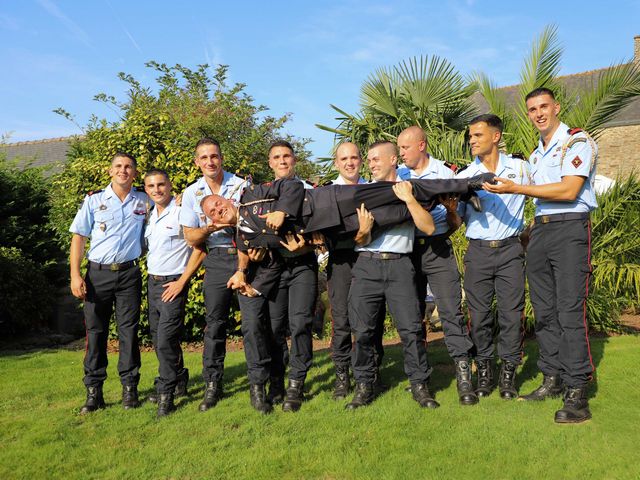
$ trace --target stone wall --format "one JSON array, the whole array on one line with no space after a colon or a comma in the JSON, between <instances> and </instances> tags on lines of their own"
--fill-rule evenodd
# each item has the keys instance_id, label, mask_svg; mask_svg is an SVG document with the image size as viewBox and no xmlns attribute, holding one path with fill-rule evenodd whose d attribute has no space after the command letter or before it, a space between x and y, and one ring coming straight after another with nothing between
<instances>
[{"instance_id":1,"label":"stone wall","mask_svg":"<svg viewBox=\"0 0 640 480\"><path fill-rule=\"evenodd\" d=\"M640 125L630 125L626 126L609 127L602 133L598 140L599 154L599 160L597 173L612 178L616 178L617 176L626 177L633 171L640 177Z\"/></svg>"}]
</instances>

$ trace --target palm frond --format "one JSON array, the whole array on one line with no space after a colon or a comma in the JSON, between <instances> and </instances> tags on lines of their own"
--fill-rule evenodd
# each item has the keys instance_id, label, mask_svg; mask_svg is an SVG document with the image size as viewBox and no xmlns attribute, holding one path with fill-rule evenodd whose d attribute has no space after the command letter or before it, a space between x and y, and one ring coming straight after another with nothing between
<instances>
[{"instance_id":1,"label":"palm frond","mask_svg":"<svg viewBox=\"0 0 640 480\"><path fill-rule=\"evenodd\" d=\"M573 127L583 128L596 138L600 135L606 123L613 119L619 111L633 101L640 93L640 67L632 62L614 65L602 71L588 86L577 93L577 99L576 103L568 107L563 105L565 113L561 116L564 122Z\"/></svg>"}]
</instances>

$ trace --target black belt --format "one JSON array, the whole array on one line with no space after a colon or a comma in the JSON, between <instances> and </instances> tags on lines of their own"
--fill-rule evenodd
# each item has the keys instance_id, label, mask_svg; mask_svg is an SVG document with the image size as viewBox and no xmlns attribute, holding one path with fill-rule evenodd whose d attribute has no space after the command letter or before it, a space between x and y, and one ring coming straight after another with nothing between
<instances>
[{"instance_id":1,"label":"black belt","mask_svg":"<svg viewBox=\"0 0 640 480\"><path fill-rule=\"evenodd\" d=\"M233 247L210 247L209 249L209 253L213 252L226 254L231 255L237 255L237 248Z\"/></svg>"},{"instance_id":2,"label":"black belt","mask_svg":"<svg viewBox=\"0 0 640 480\"><path fill-rule=\"evenodd\" d=\"M487 240L473 239L469 239L470 243L472 243L483 247L498 248L507 245L513 244L519 242L519 236L513 236L504 239L498 240Z\"/></svg>"},{"instance_id":3,"label":"black belt","mask_svg":"<svg viewBox=\"0 0 640 480\"><path fill-rule=\"evenodd\" d=\"M587 212L571 212L567 213L563 213L546 215L542 215L536 216L534 220L535 224L544 224L554 222L576 220L580 220L589 219L590 214Z\"/></svg>"},{"instance_id":4,"label":"black belt","mask_svg":"<svg viewBox=\"0 0 640 480\"><path fill-rule=\"evenodd\" d=\"M166 276L156 275L149 274L149 278L154 280L163 282L171 280L172 281L180 277L181 275L179 274Z\"/></svg>"},{"instance_id":5,"label":"black belt","mask_svg":"<svg viewBox=\"0 0 640 480\"><path fill-rule=\"evenodd\" d=\"M93 268L99 270L121 271L126 270L132 267L137 265L137 260L133 260L128 262L120 263L100 264L100 263L89 261L89 265Z\"/></svg>"},{"instance_id":6,"label":"black belt","mask_svg":"<svg viewBox=\"0 0 640 480\"><path fill-rule=\"evenodd\" d=\"M416 246L427 246L434 242L435 241L442 240L446 240L447 236L446 234L438 234L440 235L436 235L427 237L416 237L414 242Z\"/></svg>"},{"instance_id":7,"label":"black belt","mask_svg":"<svg viewBox=\"0 0 640 480\"><path fill-rule=\"evenodd\" d=\"M358 254L366 258L385 260L392 260L399 259L407 255L405 254L386 252L374 252L362 251Z\"/></svg>"}]
</instances>

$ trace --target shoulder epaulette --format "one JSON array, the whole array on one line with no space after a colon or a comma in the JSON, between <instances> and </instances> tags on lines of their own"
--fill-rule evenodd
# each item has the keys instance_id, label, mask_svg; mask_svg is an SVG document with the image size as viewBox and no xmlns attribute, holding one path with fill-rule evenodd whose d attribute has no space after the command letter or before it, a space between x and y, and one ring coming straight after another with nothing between
<instances>
[{"instance_id":1,"label":"shoulder epaulette","mask_svg":"<svg viewBox=\"0 0 640 480\"><path fill-rule=\"evenodd\" d=\"M524 161L525 159L524 154L520 153L521 152L516 152L509 155L513 158L516 158Z\"/></svg>"},{"instance_id":2,"label":"shoulder epaulette","mask_svg":"<svg viewBox=\"0 0 640 480\"><path fill-rule=\"evenodd\" d=\"M459 173L465 170L469 167L470 164L468 164L464 166L456 169L455 172L455 173Z\"/></svg>"},{"instance_id":3,"label":"shoulder epaulette","mask_svg":"<svg viewBox=\"0 0 640 480\"><path fill-rule=\"evenodd\" d=\"M458 171L458 166L455 164L450 163L448 162L444 162L444 165L455 173L459 172Z\"/></svg>"},{"instance_id":4,"label":"shoulder epaulette","mask_svg":"<svg viewBox=\"0 0 640 480\"><path fill-rule=\"evenodd\" d=\"M87 196L92 196L92 195L105 191L102 189L100 190L96 190L87 192Z\"/></svg>"},{"instance_id":5,"label":"shoulder epaulette","mask_svg":"<svg viewBox=\"0 0 640 480\"><path fill-rule=\"evenodd\" d=\"M185 189L189 187L197 182L198 182L199 178L191 182L185 186Z\"/></svg>"},{"instance_id":6,"label":"shoulder epaulette","mask_svg":"<svg viewBox=\"0 0 640 480\"><path fill-rule=\"evenodd\" d=\"M574 135L578 133L582 132L584 131L580 128L571 128L573 129L568 129L567 132L570 135Z\"/></svg>"}]
</instances>

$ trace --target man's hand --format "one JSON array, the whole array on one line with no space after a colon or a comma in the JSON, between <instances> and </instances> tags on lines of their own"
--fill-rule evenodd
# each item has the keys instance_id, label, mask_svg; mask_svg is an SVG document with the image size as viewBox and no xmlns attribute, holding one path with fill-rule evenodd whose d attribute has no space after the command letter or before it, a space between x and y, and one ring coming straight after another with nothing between
<instances>
[{"instance_id":1,"label":"man's hand","mask_svg":"<svg viewBox=\"0 0 640 480\"><path fill-rule=\"evenodd\" d=\"M74 276L71 278L71 282L70 286L72 294L77 298L83 300L86 298L87 289L86 288L86 284L84 280L81 276Z\"/></svg>"},{"instance_id":2,"label":"man's hand","mask_svg":"<svg viewBox=\"0 0 640 480\"><path fill-rule=\"evenodd\" d=\"M500 182L496 184L483 183L483 189L489 192L494 193L500 194L509 193L515 193L516 184L511 180L499 177L495 177L495 181Z\"/></svg>"},{"instance_id":3,"label":"man's hand","mask_svg":"<svg viewBox=\"0 0 640 480\"><path fill-rule=\"evenodd\" d=\"M229 227L233 227L236 225L230 224L223 224L207 223L206 229L208 233L209 234Z\"/></svg>"},{"instance_id":4,"label":"man's hand","mask_svg":"<svg viewBox=\"0 0 640 480\"><path fill-rule=\"evenodd\" d=\"M172 301L181 293L184 288L184 283L178 280L164 284L163 285L164 290L162 294L161 298L163 302L168 303Z\"/></svg>"},{"instance_id":5,"label":"man's hand","mask_svg":"<svg viewBox=\"0 0 640 480\"><path fill-rule=\"evenodd\" d=\"M306 244L304 237L299 234L294 235L292 234L287 234L285 237L286 242L280 241L280 244L286 248L289 252L295 252L303 248Z\"/></svg>"},{"instance_id":6,"label":"man's hand","mask_svg":"<svg viewBox=\"0 0 640 480\"><path fill-rule=\"evenodd\" d=\"M275 211L263 215L259 215L259 218L263 218L266 219L266 223L267 227L274 230L278 230L282 225L286 217L285 212L279 211Z\"/></svg>"},{"instance_id":7,"label":"man's hand","mask_svg":"<svg viewBox=\"0 0 640 480\"><path fill-rule=\"evenodd\" d=\"M240 290L246 286L246 276L244 272L236 271L230 278L227 283L227 288L234 290Z\"/></svg>"},{"instance_id":8,"label":"man's hand","mask_svg":"<svg viewBox=\"0 0 640 480\"><path fill-rule=\"evenodd\" d=\"M375 220L372 214L365 208L365 204L363 202L360 207L356 209L358 217L359 229L354 238L357 245L365 245L371 242L371 231L373 227Z\"/></svg>"},{"instance_id":9,"label":"man's hand","mask_svg":"<svg viewBox=\"0 0 640 480\"><path fill-rule=\"evenodd\" d=\"M395 194L398 198L406 203L409 203L415 201L415 198L413 194L413 189L411 183L407 181L402 181L394 184L392 188Z\"/></svg>"},{"instance_id":10,"label":"man's hand","mask_svg":"<svg viewBox=\"0 0 640 480\"><path fill-rule=\"evenodd\" d=\"M249 284L245 284L245 286L237 291L242 295L249 297L256 297L260 294Z\"/></svg>"},{"instance_id":11,"label":"man's hand","mask_svg":"<svg viewBox=\"0 0 640 480\"><path fill-rule=\"evenodd\" d=\"M441 194L439 197L440 203L444 206L448 213L457 211L459 197L458 195L449 193L450 194Z\"/></svg>"},{"instance_id":12,"label":"man's hand","mask_svg":"<svg viewBox=\"0 0 640 480\"><path fill-rule=\"evenodd\" d=\"M250 261L255 262L260 262L264 259L267 249L265 248L249 248L247 252Z\"/></svg>"}]
</instances>

